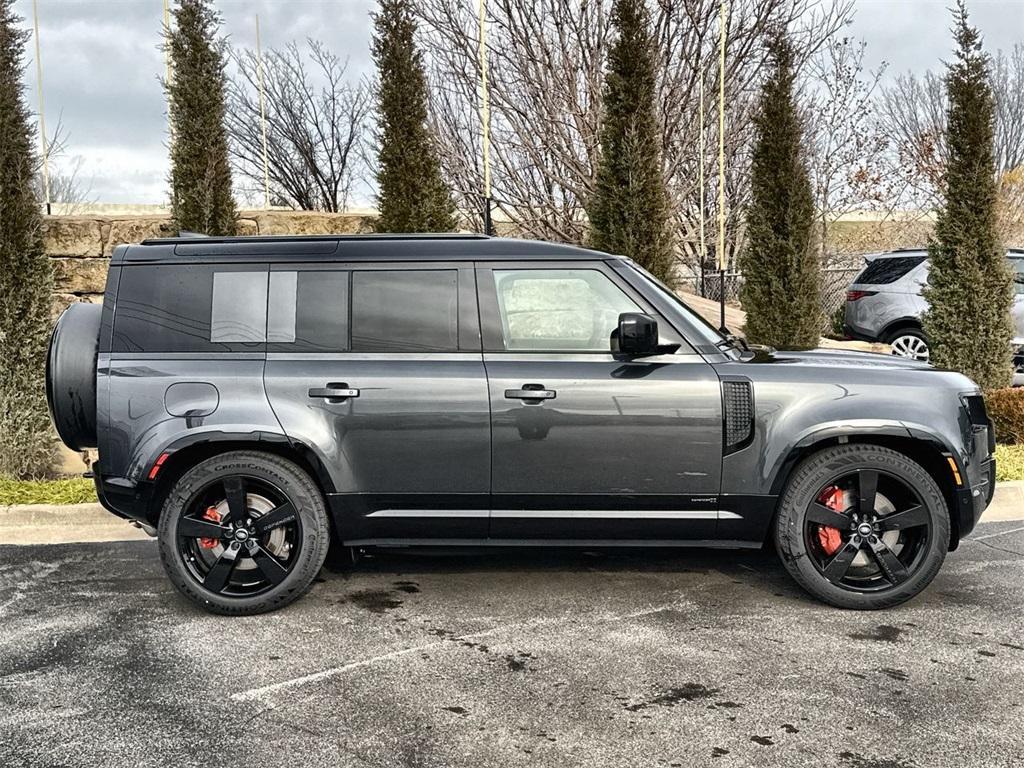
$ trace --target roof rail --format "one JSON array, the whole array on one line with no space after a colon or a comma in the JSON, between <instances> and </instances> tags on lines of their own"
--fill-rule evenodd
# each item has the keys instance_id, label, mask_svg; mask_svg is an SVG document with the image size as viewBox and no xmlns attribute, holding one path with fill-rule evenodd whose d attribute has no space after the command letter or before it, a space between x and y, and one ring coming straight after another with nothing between
<instances>
[{"instance_id":1,"label":"roof rail","mask_svg":"<svg viewBox=\"0 0 1024 768\"><path fill-rule=\"evenodd\" d=\"M428 240L482 240L491 239L488 235L473 233L394 233L348 234L286 235L226 236L212 237L193 233L181 232L177 237L155 238L148 238L142 241L141 245L151 245L172 244L190 241L198 237L209 243L285 242L290 241L300 242L317 241L375 241Z\"/></svg>"}]
</instances>

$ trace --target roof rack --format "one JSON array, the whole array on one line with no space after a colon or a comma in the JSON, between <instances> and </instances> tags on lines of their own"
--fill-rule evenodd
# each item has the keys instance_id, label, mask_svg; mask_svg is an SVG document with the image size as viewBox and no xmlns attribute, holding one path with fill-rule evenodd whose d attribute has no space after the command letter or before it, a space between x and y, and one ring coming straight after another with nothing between
<instances>
[{"instance_id":1,"label":"roof rack","mask_svg":"<svg viewBox=\"0 0 1024 768\"><path fill-rule=\"evenodd\" d=\"M141 245L162 245L189 242L193 242L200 237L204 243L240 243L263 242L282 242L293 241L298 242L321 241L382 241L423 240L488 240L491 236L475 233L394 233L352 234L281 235L232 236L214 237L183 232L176 237L156 238L149 238L142 241Z\"/></svg>"}]
</instances>

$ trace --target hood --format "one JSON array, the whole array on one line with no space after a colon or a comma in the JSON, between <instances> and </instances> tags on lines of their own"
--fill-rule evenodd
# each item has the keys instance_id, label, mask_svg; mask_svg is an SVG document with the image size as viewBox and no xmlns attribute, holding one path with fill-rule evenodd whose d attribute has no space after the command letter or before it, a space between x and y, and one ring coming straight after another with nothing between
<instances>
[{"instance_id":1,"label":"hood","mask_svg":"<svg viewBox=\"0 0 1024 768\"><path fill-rule=\"evenodd\" d=\"M817 367L826 367L897 370L936 370L928 363L897 356L868 352L852 351L837 349L819 349L804 351L783 351L759 348L744 356L744 362L751 364L776 364L807 365Z\"/></svg>"}]
</instances>

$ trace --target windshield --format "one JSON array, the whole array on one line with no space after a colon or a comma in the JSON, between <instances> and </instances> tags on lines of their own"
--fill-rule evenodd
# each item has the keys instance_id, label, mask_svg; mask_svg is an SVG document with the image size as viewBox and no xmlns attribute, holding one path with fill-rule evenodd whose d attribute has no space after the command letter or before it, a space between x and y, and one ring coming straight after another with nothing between
<instances>
[{"instance_id":1,"label":"windshield","mask_svg":"<svg viewBox=\"0 0 1024 768\"><path fill-rule=\"evenodd\" d=\"M626 259L626 263L647 283L660 294L669 299L682 317L688 327L698 337L689 340L701 352L712 352L720 350L725 338L714 326L701 315L688 306L680 297L665 284L645 269L631 260Z\"/></svg>"},{"instance_id":2,"label":"windshield","mask_svg":"<svg viewBox=\"0 0 1024 768\"><path fill-rule=\"evenodd\" d=\"M1024 294L1024 255L1019 256L1010 256L1010 262L1014 269L1014 276L1015 290L1017 294Z\"/></svg>"}]
</instances>

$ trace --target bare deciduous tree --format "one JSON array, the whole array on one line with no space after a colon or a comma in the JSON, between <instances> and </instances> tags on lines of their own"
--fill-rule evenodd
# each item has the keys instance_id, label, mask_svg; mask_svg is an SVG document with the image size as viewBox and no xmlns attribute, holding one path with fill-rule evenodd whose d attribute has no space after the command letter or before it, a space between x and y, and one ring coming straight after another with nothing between
<instances>
[{"instance_id":1,"label":"bare deciduous tree","mask_svg":"<svg viewBox=\"0 0 1024 768\"><path fill-rule=\"evenodd\" d=\"M522 235L539 238L582 243L586 226L583 204L593 189L601 119L602 77L609 40L609 0L545 0L534 3L496 0L488 4L487 59L490 85L493 186L498 208ZM698 91L703 76L706 95L708 221L714 213L717 142L717 50L719 4L713 0L661 0L652 6L653 25L660 55L658 97L664 171L678 233L677 251L686 263L696 262L698 209ZM850 19L850 0L742 0L732 4L727 24L726 103L726 207L730 254L735 252L747 193L753 97L766 61L764 42L767 30L779 24L791 29L798 63L805 62ZM434 120L446 173L453 183L462 210L472 212L470 226L479 227L480 192L482 185L477 18L472 4L420 0L421 33L431 69Z\"/></svg>"},{"instance_id":2,"label":"bare deciduous tree","mask_svg":"<svg viewBox=\"0 0 1024 768\"><path fill-rule=\"evenodd\" d=\"M897 76L893 82L882 90L879 105L879 119L896 153L909 173L916 194L913 202L930 207L938 205L944 170L949 159L945 139L947 104L945 82L942 75L928 70L921 78L911 73ZM1024 165L1024 44L1017 43L1010 52L997 51L992 60L990 77L995 103L995 159L998 172L1004 175Z\"/></svg>"},{"instance_id":3,"label":"bare deciduous tree","mask_svg":"<svg viewBox=\"0 0 1024 768\"><path fill-rule=\"evenodd\" d=\"M353 185L364 165L362 148L371 101L368 85L351 81L347 75L347 64L317 41L307 40L311 72L297 44L291 43L282 50L268 50L263 57L269 186L272 202L306 210L342 211L347 207ZM249 192L262 191L264 180L258 62L254 50L237 50L232 54L237 72L230 82L227 124L237 172L248 181Z\"/></svg>"},{"instance_id":4,"label":"bare deciduous tree","mask_svg":"<svg viewBox=\"0 0 1024 768\"><path fill-rule=\"evenodd\" d=\"M874 72L866 72L863 61L866 43L845 37L832 39L809 63L805 80L806 98L804 103L808 168L811 174L817 220L817 239L823 265L827 267L836 255L829 235L836 222L853 211L882 206L894 196L893 185L897 183L888 160L888 139L878 124L875 108L876 94L885 66Z\"/></svg>"}]
</instances>

